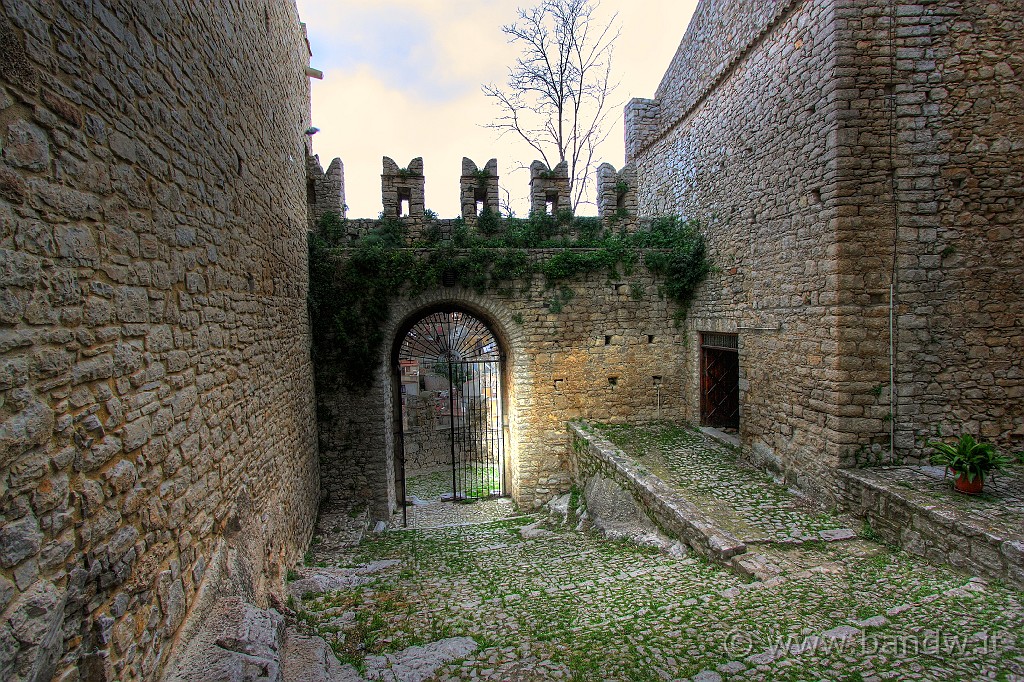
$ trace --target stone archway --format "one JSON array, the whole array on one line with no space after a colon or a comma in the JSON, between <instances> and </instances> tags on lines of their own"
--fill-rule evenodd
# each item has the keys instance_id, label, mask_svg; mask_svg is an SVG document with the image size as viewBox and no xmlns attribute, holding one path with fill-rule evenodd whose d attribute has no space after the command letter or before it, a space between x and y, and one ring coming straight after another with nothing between
<instances>
[{"instance_id":1,"label":"stone archway","mask_svg":"<svg viewBox=\"0 0 1024 682\"><path fill-rule=\"evenodd\" d=\"M507 495L509 474L507 453L508 425L505 417L507 404L505 354L497 335L487 322L460 306L449 304L422 310L399 330L391 363L395 428L394 459L397 498L473 500Z\"/></svg>"},{"instance_id":2,"label":"stone archway","mask_svg":"<svg viewBox=\"0 0 1024 682\"><path fill-rule=\"evenodd\" d=\"M493 342L493 350L475 354L472 348L455 349L455 358L472 363L476 380L483 379L484 386L461 385L448 395L449 407L436 416L432 425L448 437L447 448L442 442L432 444L445 459L443 465L448 470L447 491L454 499L498 495L516 497L519 485L516 426L517 378L522 379L525 371L519 329L504 306L492 298L461 290L443 290L405 301L397 306L387 332L392 341L387 363L386 420L387 443L385 468L388 474L392 509L400 510L406 495L404 478L408 461L419 468L430 464L430 456L410 459L403 417L402 368L403 344L416 326L432 316L435 324L439 321L438 315L450 315L452 324L475 321L477 331L489 337L476 347L478 351ZM459 464L477 464L490 457L493 475L481 474L479 466L468 466L460 471ZM477 424L459 432L461 417L477 416ZM455 449L455 472L452 477L452 433L458 437ZM489 441L474 449L472 440L482 435ZM456 424L455 432L444 429L446 418ZM500 440L500 455L487 453ZM435 376L432 383L443 383L452 377L447 378ZM407 368L404 384L411 385L412 379ZM478 425L481 417L487 424L487 433ZM461 409L453 404L453 397L462 402ZM492 393L489 398L467 394ZM434 392L446 388L434 384ZM435 354L444 348L434 347ZM424 446L422 439L415 445Z\"/></svg>"}]
</instances>

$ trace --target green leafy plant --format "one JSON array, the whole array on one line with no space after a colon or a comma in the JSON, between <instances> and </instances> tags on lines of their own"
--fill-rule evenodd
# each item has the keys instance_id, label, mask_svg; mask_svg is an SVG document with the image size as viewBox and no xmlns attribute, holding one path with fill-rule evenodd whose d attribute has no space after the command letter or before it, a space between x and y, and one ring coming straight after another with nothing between
<instances>
[{"instance_id":1,"label":"green leafy plant","mask_svg":"<svg viewBox=\"0 0 1024 682\"><path fill-rule=\"evenodd\" d=\"M1013 459L998 452L993 445L978 441L969 434L962 434L953 445L942 441L930 441L925 444L936 452L929 459L934 464L946 467L956 475L965 477L968 482L972 482L977 478L984 480L985 474L992 471L1001 471L1013 462Z\"/></svg>"},{"instance_id":2,"label":"green leafy plant","mask_svg":"<svg viewBox=\"0 0 1024 682\"><path fill-rule=\"evenodd\" d=\"M658 289L677 304L676 321L681 321L697 287L712 270L699 224L674 217L660 218L633 232L612 233L597 218L574 218L570 212L560 211L554 216L536 212L525 219L505 218L492 211L486 216L487 230L472 230L463 219L451 220L448 235L438 222L431 219L417 242L413 242L402 219L381 216L373 229L353 240L346 219L336 214L325 214L309 237L309 286L308 303L316 360L336 366L341 380L349 389L364 390L372 384L380 366L385 324L390 314L391 302L399 296L415 296L433 287L456 284L481 294L490 290L513 296L518 282L526 293L536 275L542 276L547 290L560 288L548 302L551 313L560 313L574 296L565 284L602 271L617 279L620 268L627 277L641 262L662 282Z\"/></svg>"}]
</instances>

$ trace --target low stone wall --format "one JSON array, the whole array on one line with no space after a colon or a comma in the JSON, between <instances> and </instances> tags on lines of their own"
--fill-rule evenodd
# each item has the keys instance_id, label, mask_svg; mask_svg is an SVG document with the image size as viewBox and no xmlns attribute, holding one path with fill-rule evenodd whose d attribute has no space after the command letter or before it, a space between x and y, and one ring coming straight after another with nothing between
<instances>
[{"instance_id":1,"label":"low stone wall","mask_svg":"<svg viewBox=\"0 0 1024 682\"><path fill-rule=\"evenodd\" d=\"M915 488L912 481L905 480L901 475L909 468L883 468L837 471L837 484L840 502L852 513L866 520L884 540L899 545L908 552L936 563L947 563L955 568L987 577L1005 580L1024 588L1024 541L1010 533L984 523L950 504L937 503L935 498Z\"/></svg>"},{"instance_id":2,"label":"low stone wall","mask_svg":"<svg viewBox=\"0 0 1024 682\"><path fill-rule=\"evenodd\" d=\"M734 556L746 553L746 546L742 541L719 529L707 515L656 476L648 472L631 460L619 449L608 441L588 431L586 424L574 422L569 424L570 463L574 481L583 488L592 477L601 476L614 481L632 494L639 507L666 533L683 541L697 553L725 564Z\"/></svg>"}]
</instances>

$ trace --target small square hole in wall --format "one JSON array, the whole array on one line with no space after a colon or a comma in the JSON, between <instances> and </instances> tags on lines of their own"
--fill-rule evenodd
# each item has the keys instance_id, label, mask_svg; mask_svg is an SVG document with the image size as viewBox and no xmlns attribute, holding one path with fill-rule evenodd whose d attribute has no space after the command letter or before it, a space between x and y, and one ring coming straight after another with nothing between
<instances>
[{"instance_id":1,"label":"small square hole in wall","mask_svg":"<svg viewBox=\"0 0 1024 682\"><path fill-rule=\"evenodd\" d=\"M653 335L647 335L647 343L652 345L655 341L655 336Z\"/></svg>"},{"instance_id":2,"label":"small square hole in wall","mask_svg":"<svg viewBox=\"0 0 1024 682\"><path fill-rule=\"evenodd\" d=\"M652 376L652 382L654 386L660 386L662 383L662 376L660 375L656 375Z\"/></svg>"},{"instance_id":3,"label":"small square hole in wall","mask_svg":"<svg viewBox=\"0 0 1024 682\"><path fill-rule=\"evenodd\" d=\"M627 290L627 285L624 283L618 283L615 285L616 293L619 295L624 295L629 292Z\"/></svg>"},{"instance_id":4,"label":"small square hole in wall","mask_svg":"<svg viewBox=\"0 0 1024 682\"><path fill-rule=\"evenodd\" d=\"M563 379L555 379L554 382L554 389L557 391L561 391L563 387L564 381Z\"/></svg>"},{"instance_id":5,"label":"small square hole in wall","mask_svg":"<svg viewBox=\"0 0 1024 682\"><path fill-rule=\"evenodd\" d=\"M609 335L605 335L604 338L604 345L610 345L612 337Z\"/></svg>"},{"instance_id":6,"label":"small square hole in wall","mask_svg":"<svg viewBox=\"0 0 1024 682\"><path fill-rule=\"evenodd\" d=\"M609 386L610 386L614 387L618 385L619 377L615 376L609 376L608 379Z\"/></svg>"}]
</instances>

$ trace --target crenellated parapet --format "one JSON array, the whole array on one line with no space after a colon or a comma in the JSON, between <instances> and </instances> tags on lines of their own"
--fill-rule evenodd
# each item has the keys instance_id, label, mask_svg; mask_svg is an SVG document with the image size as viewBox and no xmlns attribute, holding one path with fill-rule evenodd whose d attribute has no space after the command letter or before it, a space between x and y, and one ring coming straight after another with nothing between
<instances>
[{"instance_id":1,"label":"crenellated parapet","mask_svg":"<svg viewBox=\"0 0 1024 682\"><path fill-rule=\"evenodd\" d=\"M382 218L402 218L411 238L419 238L430 223L445 228L451 227L426 209L423 157L412 159L406 168L400 168L392 158L383 156L381 178ZM501 190L497 159L493 158L481 167L468 157L463 157L459 183L460 201L460 218L471 229L493 231L501 221ZM627 164L619 170L605 162L597 168L594 200L601 218L607 220L635 222L638 208L637 195L638 177L633 164ZM325 213L333 212L346 219L344 164L337 158L332 160L326 171L322 169L317 155L306 155L307 186L307 210L310 230ZM551 168L539 160L530 164L530 213L556 213L573 210L568 165L563 161ZM377 219L347 220L349 238L354 239L371 229ZM485 212L495 218L482 223L479 216Z\"/></svg>"},{"instance_id":2,"label":"crenellated parapet","mask_svg":"<svg viewBox=\"0 0 1024 682\"><path fill-rule=\"evenodd\" d=\"M637 174L635 168L632 164L626 164L621 170L616 171L615 167L608 163L602 163L597 170L596 199L598 207L598 214L602 219L617 218L615 219L634 218L637 214Z\"/></svg>"},{"instance_id":3,"label":"crenellated parapet","mask_svg":"<svg viewBox=\"0 0 1024 682\"><path fill-rule=\"evenodd\" d=\"M425 213L423 161L422 157L414 158L406 168L399 168L393 159L384 155L381 180L382 184L382 196L383 216L388 217L409 217L420 220Z\"/></svg>"},{"instance_id":4,"label":"crenellated parapet","mask_svg":"<svg viewBox=\"0 0 1024 682\"><path fill-rule=\"evenodd\" d=\"M497 159L491 158L481 170L469 157L463 157L460 184L461 216L470 224L474 224L478 216L486 209L496 214L499 212L499 178L497 168Z\"/></svg>"},{"instance_id":5,"label":"crenellated parapet","mask_svg":"<svg viewBox=\"0 0 1024 682\"><path fill-rule=\"evenodd\" d=\"M344 217L347 209L345 202L344 166L340 158L334 158L325 173L317 155L307 155L306 161L307 195L307 213L310 229L325 213L334 212Z\"/></svg>"},{"instance_id":6,"label":"crenellated parapet","mask_svg":"<svg viewBox=\"0 0 1024 682\"><path fill-rule=\"evenodd\" d=\"M530 166L530 187L531 213L556 213L562 210L571 210L572 206L567 162L563 161L551 168L541 161L535 160Z\"/></svg>"}]
</instances>

